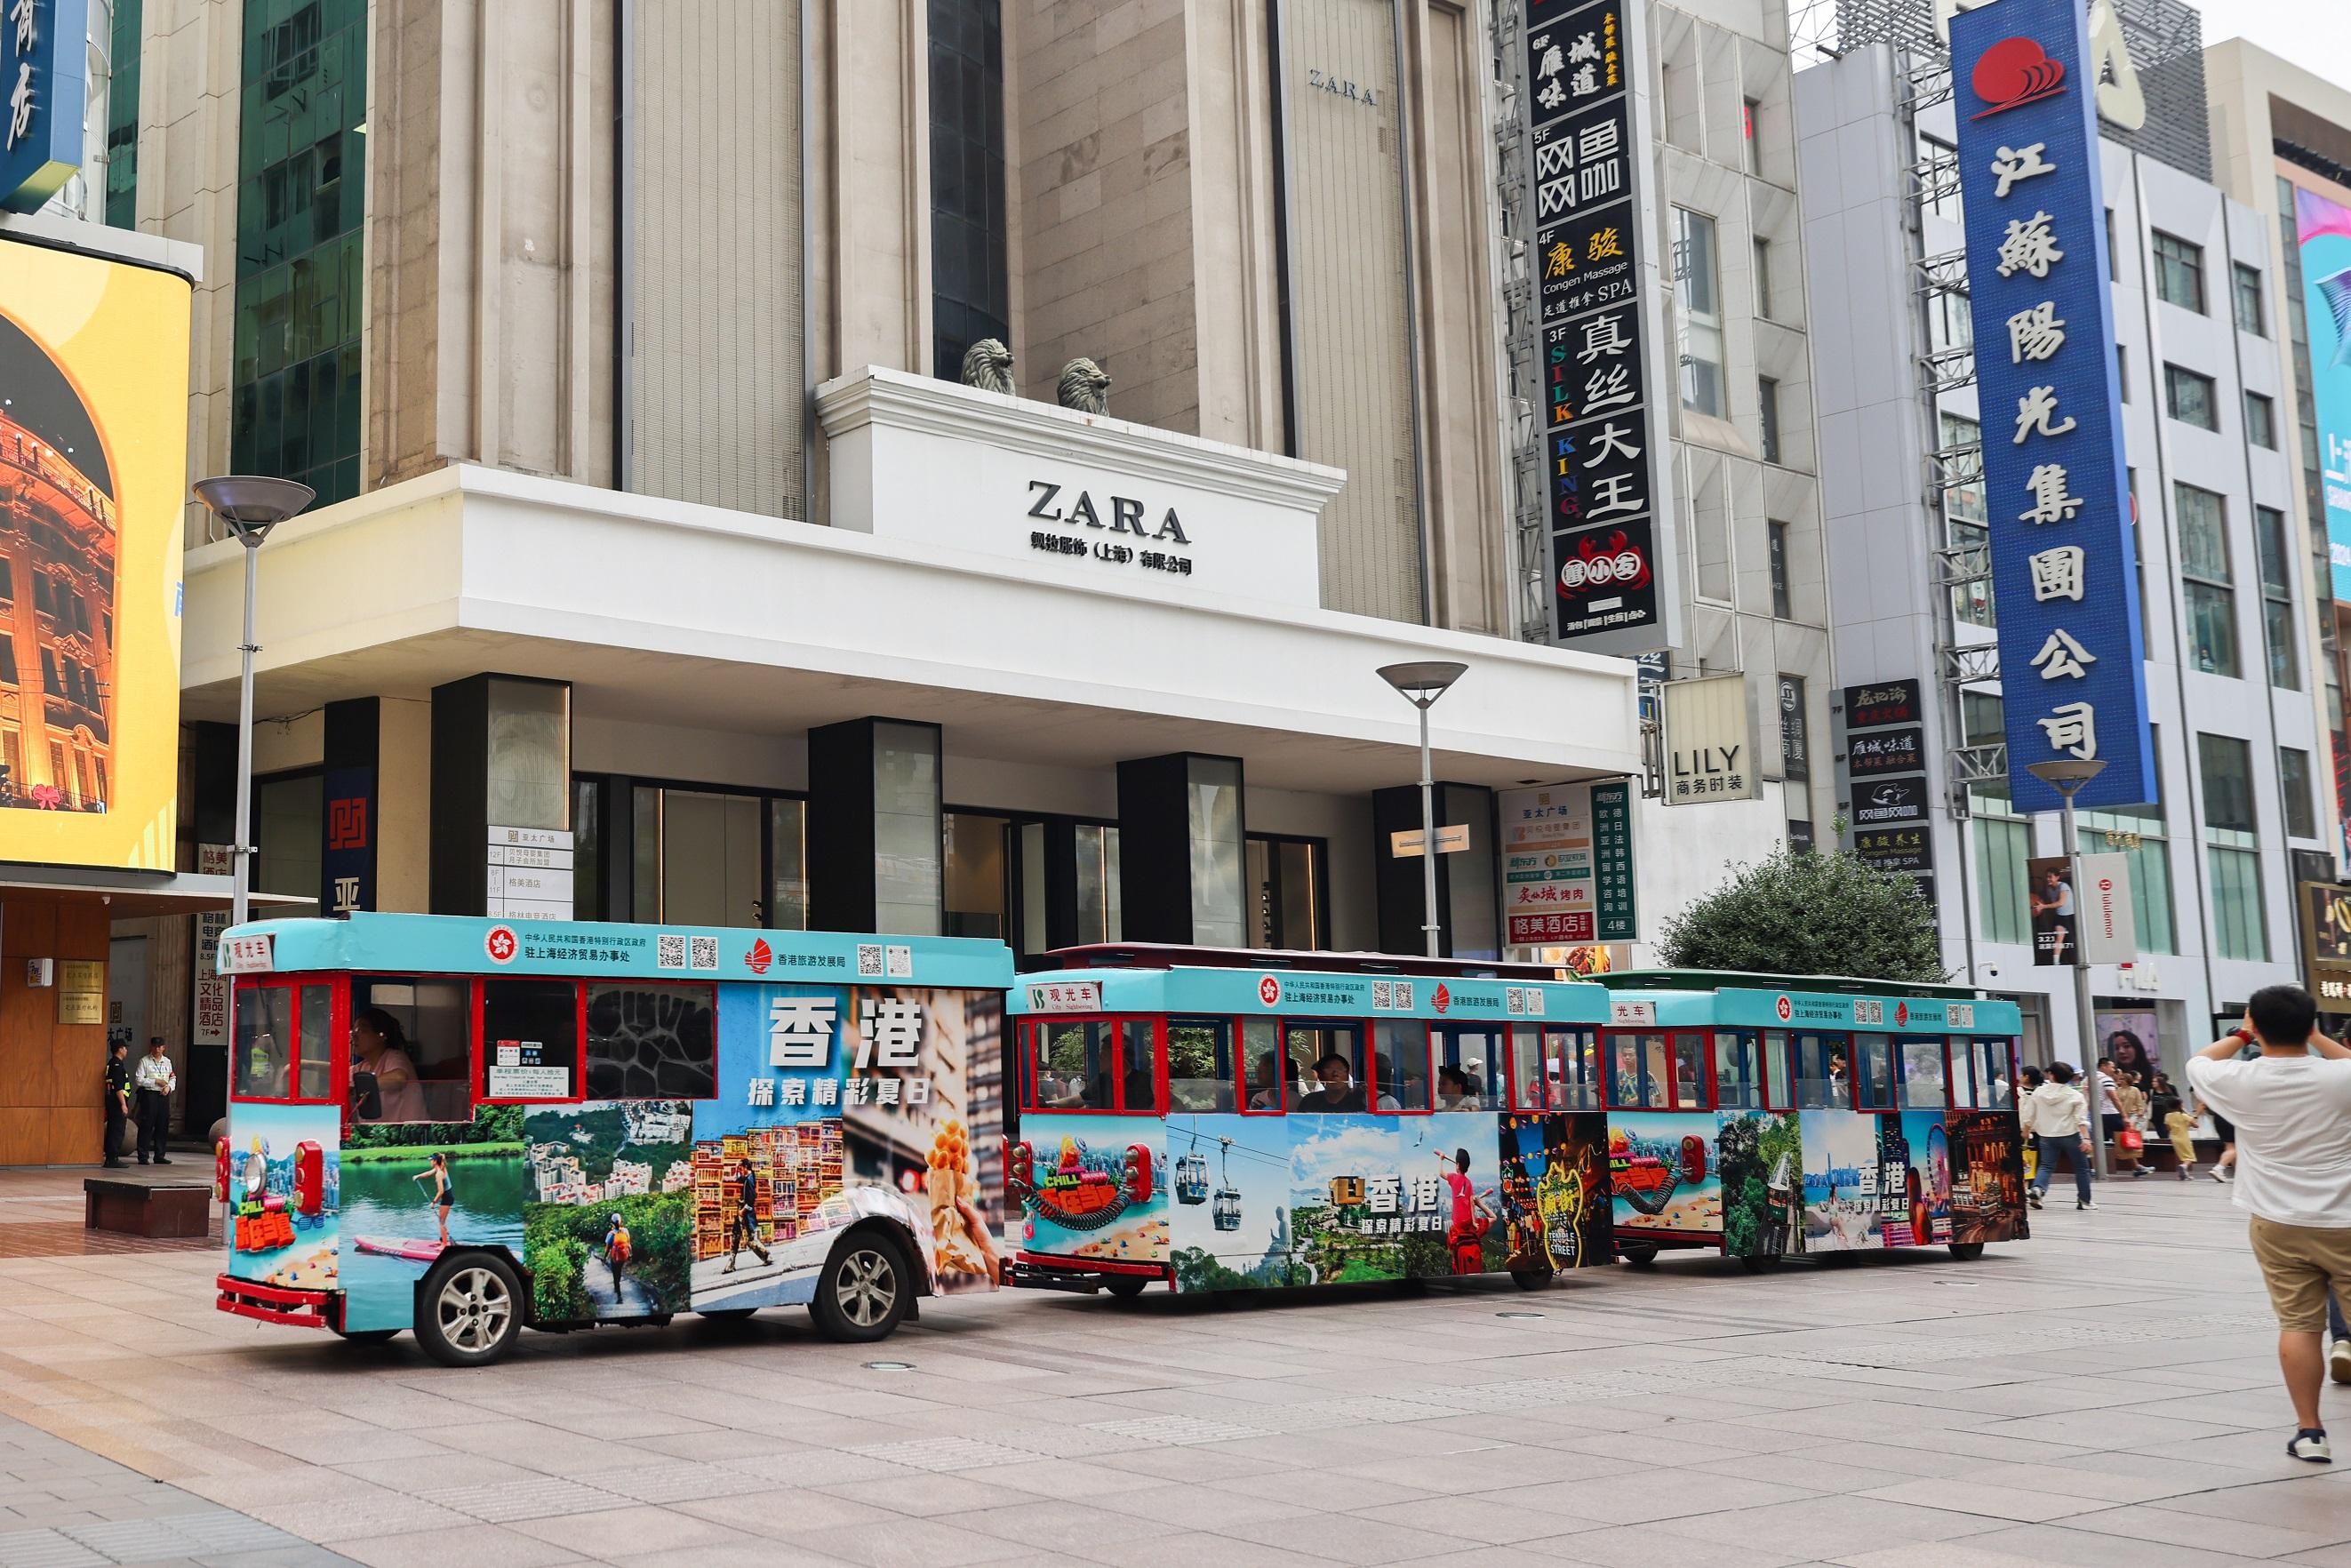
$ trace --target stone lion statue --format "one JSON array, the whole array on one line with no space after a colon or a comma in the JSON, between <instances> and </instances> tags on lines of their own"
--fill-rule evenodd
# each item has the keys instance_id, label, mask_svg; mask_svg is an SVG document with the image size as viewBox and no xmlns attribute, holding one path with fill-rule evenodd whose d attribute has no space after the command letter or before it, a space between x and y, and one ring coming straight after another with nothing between
<instances>
[{"instance_id":1,"label":"stone lion statue","mask_svg":"<svg viewBox=\"0 0 2351 1568\"><path fill-rule=\"evenodd\" d=\"M961 382L967 386L1008 395L1015 393L1012 375L1013 357L1003 342L992 338L978 340L968 348L962 361Z\"/></svg>"},{"instance_id":2,"label":"stone lion statue","mask_svg":"<svg viewBox=\"0 0 2351 1568\"><path fill-rule=\"evenodd\" d=\"M1058 384L1058 399L1061 406L1092 414L1107 414L1106 389L1112 382L1112 377L1091 359L1081 357L1071 360L1062 369Z\"/></svg>"}]
</instances>

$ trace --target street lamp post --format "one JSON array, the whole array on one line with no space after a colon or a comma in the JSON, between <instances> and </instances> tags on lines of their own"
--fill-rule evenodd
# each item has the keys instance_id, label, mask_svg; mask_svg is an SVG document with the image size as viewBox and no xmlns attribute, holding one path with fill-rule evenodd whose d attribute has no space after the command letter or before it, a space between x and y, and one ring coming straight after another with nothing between
<instances>
[{"instance_id":1,"label":"street lamp post","mask_svg":"<svg viewBox=\"0 0 2351 1568\"><path fill-rule=\"evenodd\" d=\"M2060 758L2029 765L2027 771L2059 791L2062 800L2062 834L2069 886L2074 887L2076 921L2073 968L2077 1031L2082 1046L2085 1075L2085 1128L2090 1147L2091 1168L2095 1177L2103 1180L2108 1173L2103 1145L2102 1101L2096 1065L2096 1047L2088 966L2082 962L2079 937L2083 904L2078 864L2079 846L2074 796L2106 767L2105 759Z\"/></svg>"},{"instance_id":2,"label":"street lamp post","mask_svg":"<svg viewBox=\"0 0 2351 1568\"><path fill-rule=\"evenodd\" d=\"M244 593L235 829L232 925L242 925L247 919L251 862L256 848L250 843L254 663L256 651L255 612L258 549L276 524L303 510L316 496L312 487L295 481L259 476L227 476L199 480L193 490L244 548Z\"/></svg>"},{"instance_id":3,"label":"street lamp post","mask_svg":"<svg viewBox=\"0 0 2351 1568\"><path fill-rule=\"evenodd\" d=\"M1379 675L1417 708L1419 727L1425 942L1426 956L1439 956L1440 924L1438 920L1436 886L1437 847L1433 806L1433 783L1429 709L1465 672L1468 666L1456 661L1426 661L1394 664L1378 669Z\"/></svg>"}]
</instances>

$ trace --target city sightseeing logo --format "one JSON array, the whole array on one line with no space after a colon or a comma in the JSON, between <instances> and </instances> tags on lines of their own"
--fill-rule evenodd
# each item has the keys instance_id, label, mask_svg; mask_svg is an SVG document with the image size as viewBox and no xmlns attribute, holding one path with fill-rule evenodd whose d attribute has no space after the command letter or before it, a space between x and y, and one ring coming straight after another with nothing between
<instances>
[{"instance_id":1,"label":"city sightseeing logo","mask_svg":"<svg viewBox=\"0 0 2351 1568\"><path fill-rule=\"evenodd\" d=\"M1978 99L1988 106L1971 117L1977 120L2064 91L2064 65L2048 57L2041 43L2020 35L2000 40L1988 47L1979 57L1970 75L1970 85Z\"/></svg>"},{"instance_id":2,"label":"city sightseeing logo","mask_svg":"<svg viewBox=\"0 0 2351 1568\"><path fill-rule=\"evenodd\" d=\"M771 966L773 959L772 950L764 938L757 938L744 956L744 964L756 975L764 975Z\"/></svg>"},{"instance_id":3,"label":"city sightseeing logo","mask_svg":"<svg viewBox=\"0 0 2351 1568\"><path fill-rule=\"evenodd\" d=\"M1559 597L1568 599L1609 589L1637 590L1647 586L1652 579L1648 565L1641 551L1632 547L1623 530L1613 531L1604 545L1589 538L1576 541L1575 553L1561 562L1556 585Z\"/></svg>"}]
</instances>

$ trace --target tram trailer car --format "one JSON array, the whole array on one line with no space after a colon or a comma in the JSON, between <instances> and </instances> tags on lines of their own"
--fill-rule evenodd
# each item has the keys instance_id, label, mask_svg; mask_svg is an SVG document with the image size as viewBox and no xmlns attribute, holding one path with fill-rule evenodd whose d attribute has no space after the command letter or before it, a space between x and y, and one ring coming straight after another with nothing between
<instances>
[{"instance_id":1,"label":"tram trailer car","mask_svg":"<svg viewBox=\"0 0 2351 1568\"><path fill-rule=\"evenodd\" d=\"M2022 1140L2015 1092L2019 1007L1959 988L1693 971L1608 973L1606 1023L1578 1074L1594 1076L1605 1097L1614 1250L1629 1262L1646 1266L1665 1249L1712 1249L1762 1268L1784 1257L1942 1244L1962 1260L1979 1257L1986 1244L2028 1238Z\"/></svg>"},{"instance_id":2,"label":"tram trailer car","mask_svg":"<svg viewBox=\"0 0 2351 1568\"><path fill-rule=\"evenodd\" d=\"M1608 992L1543 969L1505 978L1467 964L1371 956L1116 946L1055 953L1058 968L1023 975L1012 993L1018 1114L1006 1164L1021 1215L1008 1281L1018 1286L1134 1294L1155 1284L1180 1291L1229 1291L1507 1271L1524 1288L1544 1286L1561 1270L1611 1261L1607 1123L1596 1082L1568 1076L1608 1016Z\"/></svg>"},{"instance_id":3,"label":"tram trailer car","mask_svg":"<svg viewBox=\"0 0 2351 1568\"><path fill-rule=\"evenodd\" d=\"M222 937L220 968L234 978L230 1115L216 1163L229 1212L227 1267L215 1281L219 1310L375 1343L407 1329L444 1364L486 1364L508 1353L519 1330L666 1323L678 1312L740 1318L766 1306L804 1305L831 1338L878 1340L914 1312L916 1296L1002 1282L1001 1172L981 1168L999 1150L1004 993L1013 976L1010 950L994 941L529 920L365 914L243 925Z\"/></svg>"}]
</instances>

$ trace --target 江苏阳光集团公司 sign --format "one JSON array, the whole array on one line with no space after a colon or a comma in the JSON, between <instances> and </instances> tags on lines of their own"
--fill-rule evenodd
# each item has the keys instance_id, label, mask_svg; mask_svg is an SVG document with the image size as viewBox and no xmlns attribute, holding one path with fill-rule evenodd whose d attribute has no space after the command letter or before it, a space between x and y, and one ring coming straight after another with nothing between
<instances>
[{"instance_id":1,"label":"\u6c5f\u82cf\u9633\u5149\u96c6\u56e2\u516c\u53f8 sign","mask_svg":"<svg viewBox=\"0 0 2351 1568\"><path fill-rule=\"evenodd\" d=\"M2012 800L2023 811L2057 809L2058 791L2028 772L2033 762L2098 759L2105 768L2074 797L2084 808L2146 803L2155 790L2144 675L2144 647L2122 434L2094 82L2081 0L2001 0L1951 19L1952 70L1982 433L1982 448Z\"/></svg>"},{"instance_id":2,"label":"\u6c5f\u82cf\u9633\u5149\u96c6\u56e2\u516c\u53f8 sign","mask_svg":"<svg viewBox=\"0 0 2351 1568\"><path fill-rule=\"evenodd\" d=\"M88 60L88 0L9 0L0 14L0 208L21 213L37 210L78 171L82 154Z\"/></svg>"}]
</instances>

